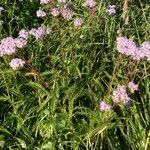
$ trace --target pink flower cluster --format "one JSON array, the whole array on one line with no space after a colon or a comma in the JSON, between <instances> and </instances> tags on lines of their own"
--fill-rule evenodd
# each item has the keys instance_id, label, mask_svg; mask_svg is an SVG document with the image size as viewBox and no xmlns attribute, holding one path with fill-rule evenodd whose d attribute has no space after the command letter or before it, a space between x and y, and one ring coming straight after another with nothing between
<instances>
[{"instance_id":1,"label":"pink flower cluster","mask_svg":"<svg viewBox=\"0 0 150 150\"><path fill-rule=\"evenodd\" d=\"M68 21L70 21L72 18L74 14L74 12L69 8L64 6L62 9L57 8L53 8L51 12L51 14L55 17L57 17L61 15L65 18L63 19L66 19Z\"/></svg>"},{"instance_id":2,"label":"pink flower cluster","mask_svg":"<svg viewBox=\"0 0 150 150\"><path fill-rule=\"evenodd\" d=\"M34 36L36 39L40 39L43 38L44 34L45 36L45 29L43 27L39 27L39 28L36 29L36 28L30 30L29 34Z\"/></svg>"},{"instance_id":3,"label":"pink flower cluster","mask_svg":"<svg viewBox=\"0 0 150 150\"><path fill-rule=\"evenodd\" d=\"M51 12L51 14L55 17L59 16L60 14L60 9L58 8L53 8Z\"/></svg>"},{"instance_id":4,"label":"pink flower cluster","mask_svg":"<svg viewBox=\"0 0 150 150\"><path fill-rule=\"evenodd\" d=\"M16 52L16 48L22 48L26 46L27 44L27 39L26 39L22 37L12 38L14 37L8 37L4 38L1 42L0 47L0 55L1 57L5 55L11 55L15 53Z\"/></svg>"},{"instance_id":5,"label":"pink flower cluster","mask_svg":"<svg viewBox=\"0 0 150 150\"><path fill-rule=\"evenodd\" d=\"M127 93L128 89L131 93L135 93L133 92L138 91L138 85L133 82L129 82L127 86L123 85L119 85L117 88L117 89L114 90L112 94L112 99L115 104L123 104L127 107L130 107L131 105L132 100L131 99L128 95ZM101 111L105 111L106 112L111 110L112 108L112 106L108 104L104 101L101 101L100 104L100 109Z\"/></svg>"},{"instance_id":6,"label":"pink flower cluster","mask_svg":"<svg viewBox=\"0 0 150 150\"><path fill-rule=\"evenodd\" d=\"M35 28L30 30L29 33L29 34L33 36L38 40L39 39L41 39L45 36L43 35L50 34L52 33L52 30L49 28L45 29L44 27L38 27L40 28Z\"/></svg>"},{"instance_id":7,"label":"pink flower cluster","mask_svg":"<svg viewBox=\"0 0 150 150\"><path fill-rule=\"evenodd\" d=\"M91 7L89 8L95 7L96 3L94 0L87 0L81 5L85 7Z\"/></svg>"},{"instance_id":8,"label":"pink flower cluster","mask_svg":"<svg viewBox=\"0 0 150 150\"><path fill-rule=\"evenodd\" d=\"M19 36L20 37L21 37L27 40L29 36L29 32L27 30L23 29L21 31L20 29Z\"/></svg>"},{"instance_id":9,"label":"pink flower cluster","mask_svg":"<svg viewBox=\"0 0 150 150\"><path fill-rule=\"evenodd\" d=\"M46 12L40 9L36 11L37 18L38 17L42 17L46 16Z\"/></svg>"},{"instance_id":10,"label":"pink flower cluster","mask_svg":"<svg viewBox=\"0 0 150 150\"><path fill-rule=\"evenodd\" d=\"M25 65L25 61L21 60L23 59L15 58L14 60L13 58L9 64L10 66L13 70L17 70L19 68L23 67Z\"/></svg>"},{"instance_id":11,"label":"pink flower cluster","mask_svg":"<svg viewBox=\"0 0 150 150\"><path fill-rule=\"evenodd\" d=\"M51 14L55 17L57 17L61 15L68 21L70 21L72 18L74 14L74 13L71 8L68 7L68 3L66 3L66 0L58 0L58 3L62 3L63 4L63 8L59 8L55 7L51 10ZM42 17L46 16L46 12L40 9L36 12L37 17ZM41 0L40 3L41 4L47 4L51 1L49 0Z\"/></svg>"},{"instance_id":12,"label":"pink flower cluster","mask_svg":"<svg viewBox=\"0 0 150 150\"><path fill-rule=\"evenodd\" d=\"M27 40L25 38L19 37L15 39L14 40L14 41L16 45L17 48L24 48L27 44Z\"/></svg>"},{"instance_id":13,"label":"pink flower cluster","mask_svg":"<svg viewBox=\"0 0 150 150\"><path fill-rule=\"evenodd\" d=\"M131 93L135 93L133 92L138 91L138 85L133 82L129 82L128 85L128 87Z\"/></svg>"},{"instance_id":14,"label":"pink flower cluster","mask_svg":"<svg viewBox=\"0 0 150 150\"><path fill-rule=\"evenodd\" d=\"M5 55L11 55L15 53L18 47L19 48L23 48L27 45L27 41L29 37L29 35L31 35L35 36L36 39L40 39L43 38L44 35L48 34L48 35L52 33L52 32L51 28L47 28L39 27L40 28L29 30L31 31L28 31L24 29L20 30L19 35L17 38L9 37L4 38L1 42L0 45L0 55L1 57ZM20 60L22 59L16 58L18 59L14 59L10 62L10 66L15 70L18 68L23 67L24 62L22 61Z\"/></svg>"},{"instance_id":15,"label":"pink flower cluster","mask_svg":"<svg viewBox=\"0 0 150 150\"><path fill-rule=\"evenodd\" d=\"M136 60L140 60L144 58L147 58L145 59L150 60L150 42L145 42L141 44L143 45L139 46L132 40L125 37L118 37L117 40L117 46L118 52L121 52L119 53L124 54L131 57L132 59Z\"/></svg>"},{"instance_id":16,"label":"pink flower cluster","mask_svg":"<svg viewBox=\"0 0 150 150\"><path fill-rule=\"evenodd\" d=\"M129 82L127 86L123 85L122 86L118 86L116 90L114 90L112 95L112 99L114 103L122 103L127 106L131 103L131 98L128 96L127 91L127 87L129 89L131 93L132 93L138 90L138 85L133 82Z\"/></svg>"},{"instance_id":17,"label":"pink flower cluster","mask_svg":"<svg viewBox=\"0 0 150 150\"><path fill-rule=\"evenodd\" d=\"M124 86L118 86L116 90L114 90L112 95L112 99L114 103L121 103L125 104L129 102L127 101L131 101L130 97L128 97L128 95L126 91L126 86L122 85Z\"/></svg>"},{"instance_id":18,"label":"pink flower cluster","mask_svg":"<svg viewBox=\"0 0 150 150\"><path fill-rule=\"evenodd\" d=\"M16 51L16 46L15 41L13 37L8 37L4 38L1 42L0 47L0 56L9 55L11 55L15 53Z\"/></svg>"},{"instance_id":19,"label":"pink flower cluster","mask_svg":"<svg viewBox=\"0 0 150 150\"><path fill-rule=\"evenodd\" d=\"M113 15L116 14L116 6L114 5L108 5L106 11L109 15Z\"/></svg>"},{"instance_id":20,"label":"pink flower cluster","mask_svg":"<svg viewBox=\"0 0 150 150\"><path fill-rule=\"evenodd\" d=\"M111 110L111 106L104 101L101 101L100 104L100 109L101 111L105 111L106 112Z\"/></svg>"},{"instance_id":21,"label":"pink flower cluster","mask_svg":"<svg viewBox=\"0 0 150 150\"><path fill-rule=\"evenodd\" d=\"M71 9L66 7L67 8L63 8L61 11L61 13L65 20L66 19L68 21L70 21L72 18L74 14L74 13Z\"/></svg>"}]
</instances>

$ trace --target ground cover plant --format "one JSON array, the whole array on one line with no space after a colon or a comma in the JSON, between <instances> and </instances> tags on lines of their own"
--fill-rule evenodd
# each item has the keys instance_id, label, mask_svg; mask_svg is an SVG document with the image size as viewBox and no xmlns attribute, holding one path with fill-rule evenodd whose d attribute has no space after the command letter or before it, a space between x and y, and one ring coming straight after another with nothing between
<instances>
[{"instance_id":1,"label":"ground cover plant","mask_svg":"<svg viewBox=\"0 0 150 150\"><path fill-rule=\"evenodd\" d=\"M9 150L110 150L150 150L150 0L44 0L1 0L0 3L0 149Z\"/></svg>"}]
</instances>

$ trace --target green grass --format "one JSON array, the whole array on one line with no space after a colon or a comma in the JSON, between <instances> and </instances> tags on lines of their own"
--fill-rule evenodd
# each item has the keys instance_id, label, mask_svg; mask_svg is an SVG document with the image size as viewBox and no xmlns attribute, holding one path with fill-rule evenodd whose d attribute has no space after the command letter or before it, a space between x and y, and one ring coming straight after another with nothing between
<instances>
[{"instance_id":1,"label":"green grass","mask_svg":"<svg viewBox=\"0 0 150 150\"><path fill-rule=\"evenodd\" d=\"M137 62L118 53L116 47L116 38L120 35L130 37L140 44L145 41L150 41L150 8L148 0L132 0L129 5L128 12L129 21L127 25L121 17L122 13L123 2L119 1L110 1L117 6L117 14L114 16L109 16L105 11L109 1L97 0L96 15L90 14L88 9L82 7L82 1L72 1L75 6L74 10L77 16L82 17L84 21L83 25L79 28L74 27L73 21L66 22L62 17L58 19L49 14L45 19L40 19L36 17L36 10L41 7L38 1L26 0L21 2L14 0L1 0L0 4L6 9L0 14L0 18L5 22L0 27L0 39L9 36L17 36L19 31L23 28L32 29L30 28L38 27L42 24L52 27L53 32L51 36L45 36L43 40L37 41L33 38L29 39L27 47L19 51L13 56L5 56L0 58L0 148L4 150L78 150L150 150L150 67L150 63L146 61ZM100 101L104 100L113 106L111 96L114 89L119 85L128 83L130 81L135 81L139 86L139 91L131 95L134 104L128 109L123 106L114 106L110 112L104 112L100 111L99 106ZM15 56L25 59L28 63L25 67L19 70L15 71L10 68L9 61ZM49 8L45 8L48 13Z\"/></svg>"}]
</instances>

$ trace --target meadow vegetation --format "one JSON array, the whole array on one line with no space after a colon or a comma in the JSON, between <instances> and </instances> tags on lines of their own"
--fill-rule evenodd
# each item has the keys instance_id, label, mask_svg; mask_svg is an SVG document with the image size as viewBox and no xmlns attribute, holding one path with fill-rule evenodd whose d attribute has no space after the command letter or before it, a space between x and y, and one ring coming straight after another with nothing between
<instances>
[{"instance_id":1,"label":"meadow vegetation","mask_svg":"<svg viewBox=\"0 0 150 150\"><path fill-rule=\"evenodd\" d=\"M150 0L57 0L0 0L0 149L5 150L150 150Z\"/></svg>"}]
</instances>

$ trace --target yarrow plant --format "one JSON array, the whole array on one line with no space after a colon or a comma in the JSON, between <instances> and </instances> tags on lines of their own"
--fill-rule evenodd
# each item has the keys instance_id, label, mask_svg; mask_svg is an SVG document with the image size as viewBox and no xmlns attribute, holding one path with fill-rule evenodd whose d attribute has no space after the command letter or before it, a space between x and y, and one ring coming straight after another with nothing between
<instances>
[{"instance_id":1,"label":"yarrow plant","mask_svg":"<svg viewBox=\"0 0 150 150\"><path fill-rule=\"evenodd\" d=\"M132 40L125 37L118 37L117 40L117 46L118 52L121 52L119 53L124 54L131 57L132 59L136 60L140 60L144 58L147 58L148 61L150 58L150 44L149 42L145 42L140 46L139 46Z\"/></svg>"},{"instance_id":2,"label":"yarrow plant","mask_svg":"<svg viewBox=\"0 0 150 150\"><path fill-rule=\"evenodd\" d=\"M129 56L134 57L136 56L136 53L139 49L135 43L135 42L132 41L134 40L128 39L125 37L118 37L117 40L117 48L120 53L125 54Z\"/></svg>"},{"instance_id":3,"label":"yarrow plant","mask_svg":"<svg viewBox=\"0 0 150 150\"><path fill-rule=\"evenodd\" d=\"M11 55L15 53L16 51L16 45L15 41L13 37L8 37L4 38L1 42L0 47L0 56L9 55Z\"/></svg>"},{"instance_id":4,"label":"yarrow plant","mask_svg":"<svg viewBox=\"0 0 150 150\"><path fill-rule=\"evenodd\" d=\"M14 60L13 58L9 64L10 66L13 70L16 70L23 67L25 65L25 61L21 60L23 59L16 58Z\"/></svg>"}]
</instances>

